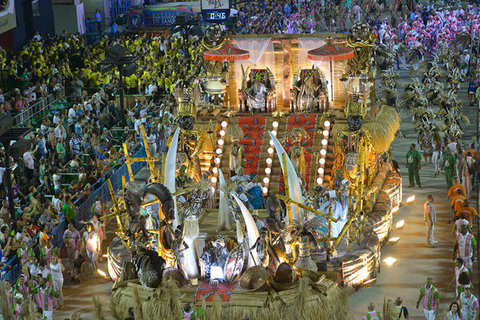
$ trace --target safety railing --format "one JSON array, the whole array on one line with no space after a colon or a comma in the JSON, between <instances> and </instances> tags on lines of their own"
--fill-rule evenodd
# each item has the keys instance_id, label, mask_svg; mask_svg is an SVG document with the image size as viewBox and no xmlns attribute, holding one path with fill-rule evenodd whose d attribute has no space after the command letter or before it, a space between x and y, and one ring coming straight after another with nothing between
<instances>
[{"instance_id":1,"label":"safety railing","mask_svg":"<svg viewBox=\"0 0 480 320\"><path fill-rule=\"evenodd\" d=\"M40 117L54 105L55 103L59 102L58 97L64 97L65 92L63 86L58 94L51 94L43 99L30 106L22 111L18 113L14 116L14 127L24 126L26 123L31 121L37 117Z\"/></svg>"}]
</instances>

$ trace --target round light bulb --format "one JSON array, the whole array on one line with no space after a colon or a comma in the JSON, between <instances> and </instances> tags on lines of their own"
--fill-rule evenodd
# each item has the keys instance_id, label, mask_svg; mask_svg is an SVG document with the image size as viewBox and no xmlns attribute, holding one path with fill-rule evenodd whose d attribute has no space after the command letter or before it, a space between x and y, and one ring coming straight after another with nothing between
<instances>
[{"instance_id":1,"label":"round light bulb","mask_svg":"<svg viewBox=\"0 0 480 320\"><path fill-rule=\"evenodd\" d=\"M220 136L223 136L221 137L225 136L225 130L221 129L223 130L220 130L219 134L220 132Z\"/></svg>"},{"instance_id":2,"label":"round light bulb","mask_svg":"<svg viewBox=\"0 0 480 320\"><path fill-rule=\"evenodd\" d=\"M273 162L271 158L267 158L266 161L266 163L270 165L271 163L272 165L272 161Z\"/></svg>"},{"instance_id":3,"label":"round light bulb","mask_svg":"<svg viewBox=\"0 0 480 320\"><path fill-rule=\"evenodd\" d=\"M226 121L222 121L221 125L223 128L227 127L228 123Z\"/></svg>"},{"instance_id":4,"label":"round light bulb","mask_svg":"<svg viewBox=\"0 0 480 320\"><path fill-rule=\"evenodd\" d=\"M215 166L212 170L213 173L216 174L218 173L218 168L216 167Z\"/></svg>"},{"instance_id":5,"label":"round light bulb","mask_svg":"<svg viewBox=\"0 0 480 320\"><path fill-rule=\"evenodd\" d=\"M215 193L215 187L211 187L212 194L213 193Z\"/></svg>"},{"instance_id":6,"label":"round light bulb","mask_svg":"<svg viewBox=\"0 0 480 320\"><path fill-rule=\"evenodd\" d=\"M273 140L270 140L269 143L272 147L274 145Z\"/></svg>"},{"instance_id":7,"label":"round light bulb","mask_svg":"<svg viewBox=\"0 0 480 320\"><path fill-rule=\"evenodd\" d=\"M263 180L264 183L267 184L268 184L270 180L269 179L268 177L265 177Z\"/></svg>"},{"instance_id":8,"label":"round light bulb","mask_svg":"<svg viewBox=\"0 0 480 320\"><path fill-rule=\"evenodd\" d=\"M330 121L326 120L324 123L324 126L328 128L328 126L329 128L331 124Z\"/></svg>"},{"instance_id":9,"label":"round light bulb","mask_svg":"<svg viewBox=\"0 0 480 320\"><path fill-rule=\"evenodd\" d=\"M329 136L329 131L328 130L324 130L323 133L323 134L325 137Z\"/></svg>"},{"instance_id":10,"label":"round light bulb","mask_svg":"<svg viewBox=\"0 0 480 320\"><path fill-rule=\"evenodd\" d=\"M223 139L219 139L218 141L218 145L220 145L220 146L224 145L224 140Z\"/></svg>"},{"instance_id":11,"label":"round light bulb","mask_svg":"<svg viewBox=\"0 0 480 320\"><path fill-rule=\"evenodd\" d=\"M318 170L318 172L320 175L324 174L324 168L320 167Z\"/></svg>"},{"instance_id":12,"label":"round light bulb","mask_svg":"<svg viewBox=\"0 0 480 320\"><path fill-rule=\"evenodd\" d=\"M272 149L271 147L267 149L267 151L269 154L273 154L274 151L273 148Z\"/></svg>"},{"instance_id":13,"label":"round light bulb","mask_svg":"<svg viewBox=\"0 0 480 320\"><path fill-rule=\"evenodd\" d=\"M263 193L266 194L268 193L268 188L267 187L263 187Z\"/></svg>"},{"instance_id":14,"label":"round light bulb","mask_svg":"<svg viewBox=\"0 0 480 320\"><path fill-rule=\"evenodd\" d=\"M272 133L276 138L277 135L277 131L275 130L273 130Z\"/></svg>"},{"instance_id":15,"label":"round light bulb","mask_svg":"<svg viewBox=\"0 0 480 320\"><path fill-rule=\"evenodd\" d=\"M265 172L266 174L270 174L271 172L271 168L267 167L266 169L265 167Z\"/></svg>"},{"instance_id":16,"label":"round light bulb","mask_svg":"<svg viewBox=\"0 0 480 320\"><path fill-rule=\"evenodd\" d=\"M325 149L321 149L320 152L321 155L324 156L326 155L327 151Z\"/></svg>"},{"instance_id":17,"label":"round light bulb","mask_svg":"<svg viewBox=\"0 0 480 320\"><path fill-rule=\"evenodd\" d=\"M324 163L325 165L325 159L323 158L322 157L319 161L319 163L323 165Z\"/></svg>"},{"instance_id":18,"label":"round light bulb","mask_svg":"<svg viewBox=\"0 0 480 320\"><path fill-rule=\"evenodd\" d=\"M325 146L328 144L328 140L326 139L322 139L321 143L324 147Z\"/></svg>"},{"instance_id":19,"label":"round light bulb","mask_svg":"<svg viewBox=\"0 0 480 320\"><path fill-rule=\"evenodd\" d=\"M215 176L211 178L211 181L214 185L217 181L217 178Z\"/></svg>"},{"instance_id":20,"label":"round light bulb","mask_svg":"<svg viewBox=\"0 0 480 320\"><path fill-rule=\"evenodd\" d=\"M319 177L318 179L317 177L317 184L319 184L319 185L323 183L323 179Z\"/></svg>"},{"instance_id":21,"label":"round light bulb","mask_svg":"<svg viewBox=\"0 0 480 320\"><path fill-rule=\"evenodd\" d=\"M222 154L222 150L223 149L219 148L217 150L216 148L216 152L218 155Z\"/></svg>"},{"instance_id":22,"label":"round light bulb","mask_svg":"<svg viewBox=\"0 0 480 320\"><path fill-rule=\"evenodd\" d=\"M272 123L273 127L273 128L277 128L279 124L277 123L279 122L275 121Z\"/></svg>"},{"instance_id":23,"label":"round light bulb","mask_svg":"<svg viewBox=\"0 0 480 320\"><path fill-rule=\"evenodd\" d=\"M215 162L216 164L220 164L221 160L220 158L215 158Z\"/></svg>"}]
</instances>

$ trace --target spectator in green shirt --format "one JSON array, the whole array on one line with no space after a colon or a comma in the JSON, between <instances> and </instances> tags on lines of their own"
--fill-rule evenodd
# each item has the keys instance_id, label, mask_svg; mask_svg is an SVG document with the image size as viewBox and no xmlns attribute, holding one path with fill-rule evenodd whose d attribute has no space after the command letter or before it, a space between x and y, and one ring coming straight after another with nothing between
<instances>
[{"instance_id":1,"label":"spectator in green shirt","mask_svg":"<svg viewBox=\"0 0 480 320\"><path fill-rule=\"evenodd\" d=\"M70 196L68 194L65 198L65 201L63 207L63 212L67 221L70 223L75 223L76 214L78 213L78 210L73 203Z\"/></svg>"},{"instance_id":2,"label":"spectator in green shirt","mask_svg":"<svg viewBox=\"0 0 480 320\"><path fill-rule=\"evenodd\" d=\"M420 180L419 171L421 168L421 155L418 150L415 149L416 145L415 144L411 144L410 146L410 150L407 152L406 157L406 167L408 168L409 180L409 185L410 187L414 187L416 182L417 186L421 188L421 184Z\"/></svg>"}]
</instances>

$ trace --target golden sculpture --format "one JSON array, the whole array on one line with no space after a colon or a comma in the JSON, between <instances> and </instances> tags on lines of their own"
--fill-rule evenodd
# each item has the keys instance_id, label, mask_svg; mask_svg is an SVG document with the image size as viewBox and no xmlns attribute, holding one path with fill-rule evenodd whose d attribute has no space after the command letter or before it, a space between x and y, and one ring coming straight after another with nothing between
<instances>
[{"instance_id":1,"label":"golden sculpture","mask_svg":"<svg viewBox=\"0 0 480 320\"><path fill-rule=\"evenodd\" d=\"M180 133L176 167L180 168L181 165L185 165L188 169L186 174L195 180L200 181L201 175L201 169L199 155L204 151L206 139L206 131L195 129L195 122L198 106L201 100L200 95L200 89L198 83L196 83L193 89L186 87L183 83L178 82L174 90L174 95L178 103L177 116L180 129Z\"/></svg>"},{"instance_id":2,"label":"golden sculpture","mask_svg":"<svg viewBox=\"0 0 480 320\"><path fill-rule=\"evenodd\" d=\"M244 136L243 132L241 128L237 126L229 126L226 131L226 138L230 140L231 144L227 148L226 152L229 156L229 169L232 178L234 176L239 168L244 167L244 148L239 142Z\"/></svg>"},{"instance_id":3,"label":"golden sculpture","mask_svg":"<svg viewBox=\"0 0 480 320\"><path fill-rule=\"evenodd\" d=\"M307 152L301 143L304 138L308 139L308 135L305 129L301 128L292 128L286 132L286 136L293 141L293 144L288 151L288 155L292 162L294 168L298 176L301 180L303 184L305 184L306 172L307 165L305 155Z\"/></svg>"},{"instance_id":4,"label":"golden sculpture","mask_svg":"<svg viewBox=\"0 0 480 320\"><path fill-rule=\"evenodd\" d=\"M355 54L353 58L348 61L347 68L347 74L353 74L357 75L362 74L367 74L370 72L371 60L373 52L375 45L374 41L375 39L375 34L371 32L370 28L368 24L364 22L356 22L351 28L350 33L347 38L347 46L353 48Z\"/></svg>"}]
</instances>

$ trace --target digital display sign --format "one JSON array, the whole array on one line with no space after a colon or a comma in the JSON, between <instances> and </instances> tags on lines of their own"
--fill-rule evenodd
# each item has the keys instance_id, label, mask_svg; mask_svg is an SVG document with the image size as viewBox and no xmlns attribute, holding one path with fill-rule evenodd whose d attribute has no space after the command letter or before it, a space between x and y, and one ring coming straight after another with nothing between
<instances>
[{"instance_id":1,"label":"digital display sign","mask_svg":"<svg viewBox=\"0 0 480 320\"><path fill-rule=\"evenodd\" d=\"M218 22L225 21L229 18L230 12L230 7L231 5L230 0L201 0L201 8L202 14L204 21L211 22Z\"/></svg>"}]
</instances>

